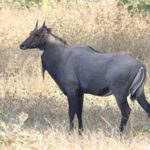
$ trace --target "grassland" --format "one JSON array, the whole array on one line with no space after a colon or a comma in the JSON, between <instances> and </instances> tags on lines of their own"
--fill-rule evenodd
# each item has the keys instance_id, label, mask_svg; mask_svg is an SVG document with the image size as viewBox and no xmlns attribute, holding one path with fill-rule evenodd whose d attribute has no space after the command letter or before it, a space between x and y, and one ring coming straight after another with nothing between
<instances>
[{"instance_id":1,"label":"grassland","mask_svg":"<svg viewBox=\"0 0 150 150\"><path fill-rule=\"evenodd\" d=\"M150 62L149 58L150 54L149 50L150 46L149 40L150 38L150 17L143 19L134 15L132 19L125 10L118 8L113 4L109 5L93 2L86 3L81 1L81 3L58 4L54 4L46 10L42 10L35 8L21 8L17 6L0 5L0 149L5 150L54 150L60 149L73 150L71 149L79 150L83 149L88 150L105 149L109 150L118 149L122 150L126 149L131 150L149 150L150 146L149 141L150 137L149 126L150 121L145 113L136 102L132 103L128 100L133 111L123 137L120 137L116 131L120 120L120 113L113 97L102 98L89 95L85 96L83 117L85 128L83 137L79 137L76 130L72 135L68 134L67 98L60 91L57 86L47 73L44 81L42 80L40 58L36 50L31 50L24 52L19 49L19 45L25 38L33 28L37 18L42 25L43 20L46 20L48 26L51 27L54 33L67 40L71 45L80 44L88 44L100 50L109 51L114 51L130 55L140 60L146 64L148 72L146 84L146 94L148 99L150 97L149 76L150 70L149 66Z\"/></svg>"}]
</instances>

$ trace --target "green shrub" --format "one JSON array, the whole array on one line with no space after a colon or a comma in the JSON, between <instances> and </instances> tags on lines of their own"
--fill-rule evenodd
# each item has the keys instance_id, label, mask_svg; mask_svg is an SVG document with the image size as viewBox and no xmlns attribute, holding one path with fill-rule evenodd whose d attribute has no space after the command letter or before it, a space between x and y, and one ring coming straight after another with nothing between
<instances>
[{"instance_id":1,"label":"green shrub","mask_svg":"<svg viewBox=\"0 0 150 150\"><path fill-rule=\"evenodd\" d=\"M118 7L119 6L126 6L128 10L128 12L133 14L134 13L143 14L141 15L146 15L150 13L150 0L133 0L135 1L131 0L117 0Z\"/></svg>"}]
</instances>

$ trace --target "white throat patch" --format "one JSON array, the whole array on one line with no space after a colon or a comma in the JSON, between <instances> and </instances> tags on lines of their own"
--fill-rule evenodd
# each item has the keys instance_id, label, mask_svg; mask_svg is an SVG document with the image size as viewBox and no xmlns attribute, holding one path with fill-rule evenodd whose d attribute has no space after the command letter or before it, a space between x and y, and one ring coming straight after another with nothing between
<instances>
[{"instance_id":1,"label":"white throat patch","mask_svg":"<svg viewBox=\"0 0 150 150\"><path fill-rule=\"evenodd\" d=\"M40 56L42 56L44 52L44 49L38 49L38 52Z\"/></svg>"}]
</instances>

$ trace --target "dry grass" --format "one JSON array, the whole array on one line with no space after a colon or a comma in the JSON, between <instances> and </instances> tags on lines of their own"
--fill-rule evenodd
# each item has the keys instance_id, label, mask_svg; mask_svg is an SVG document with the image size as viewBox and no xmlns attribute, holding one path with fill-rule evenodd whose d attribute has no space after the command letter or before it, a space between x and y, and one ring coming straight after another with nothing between
<instances>
[{"instance_id":1,"label":"dry grass","mask_svg":"<svg viewBox=\"0 0 150 150\"><path fill-rule=\"evenodd\" d=\"M23 52L19 49L19 44L24 40L26 35L31 31L37 18L41 22L45 19L47 23L53 30L56 34L66 39L71 44L87 44L106 51L115 51L129 54L141 60L147 65L148 75L150 71L148 67L150 63L149 58L150 54L149 51L150 27L149 18L141 19L137 17L130 18L126 11L121 10L114 5L102 5L101 3L81 1L79 4L74 3L53 5L46 10L19 8L3 5L0 10L0 69L0 149L4 150L21 149L41 149L45 150L50 149L87 149L101 149L99 150L108 149L150 150L148 126L149 120L146 114L137 104L133 104L129 101L133 110L127 128L123 137L121 137L117 134L116 129L119 123L120 113L113 97L102 98L86 95L84 105L84 118L85 131L83 137L79 137L76 132L70 136L68 133L68 122L67 109L68 107L66 99L52 79L46 73L46 78L43 82L41 75L40 62L40 58L35 50ZM149 81L149 75L148 77L146 91L147 98L150 96L148 83Z\"/></svg>"}]
</instances>

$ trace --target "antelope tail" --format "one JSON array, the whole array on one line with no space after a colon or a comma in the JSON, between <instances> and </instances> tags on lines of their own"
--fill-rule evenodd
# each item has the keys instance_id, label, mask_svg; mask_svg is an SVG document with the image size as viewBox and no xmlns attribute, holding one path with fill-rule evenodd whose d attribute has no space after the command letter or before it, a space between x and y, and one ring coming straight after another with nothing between
<instances>
[{"instance_id":1,"label":"antelope tail","mask_svg":"<svg viewBox=\"0 0 150 150\"><path fill-rule=\"evenodd\" d=\"M129 92L131 95L131 99L133 100L140 96L143 92L144 87L144 83L146 76L146 70L144 66L141 66L132 83L130 87Z\"/></svg>"}]
</instances>

